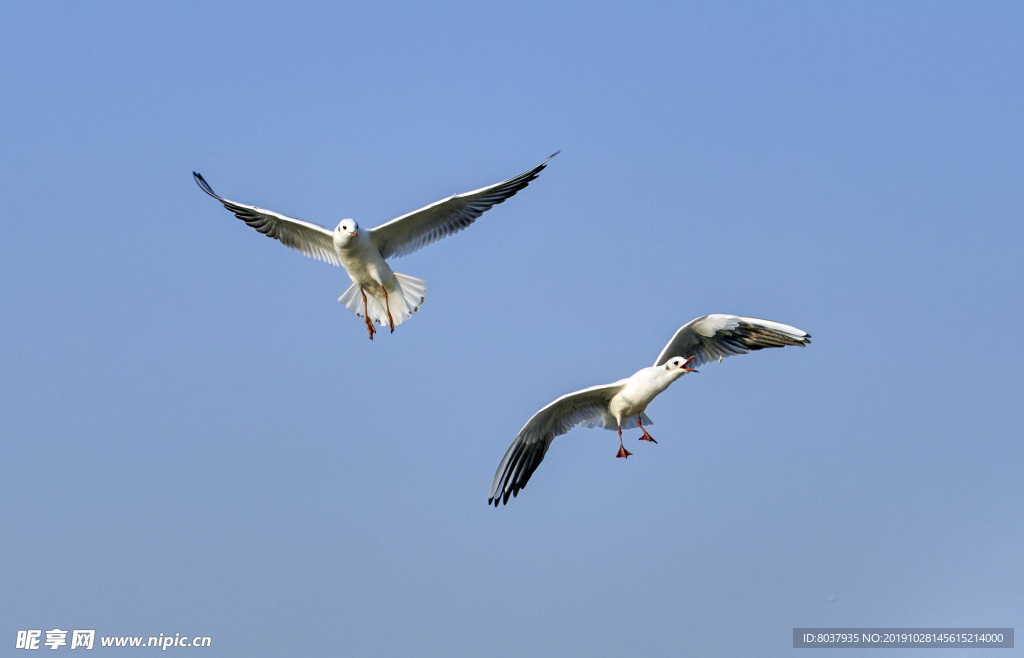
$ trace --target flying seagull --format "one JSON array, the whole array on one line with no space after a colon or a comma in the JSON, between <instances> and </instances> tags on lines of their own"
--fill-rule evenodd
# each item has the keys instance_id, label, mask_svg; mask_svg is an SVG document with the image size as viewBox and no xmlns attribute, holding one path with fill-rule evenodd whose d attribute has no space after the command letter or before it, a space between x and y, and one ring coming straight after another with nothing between
<instances>
[{"instance_id":1,"label":"flying seagull","mask_svg":"<svg viewBox=\"0 0 1024 658\"><path fill-rule=\"evenodd\" d=\"M345 268L353 283L337 300L364 320L371 340L376 332L372 322L382 325L387 323L391 331L418 310L426 291L425 282L421 279L393 272L385 259L408 255L431 243L465 229L486 211L516 194L538 176L557 152L543 162L525 173L497 184L449 197L370 229L362 229L354 219L343 219L333 231L322 226L256 207L231 201L217 195L199 173L192 173L201 190L219 201L240 219L258 231L306 255Z\"/></svg>"},{"instance_id":2,"label":"flying seagull","mask_svg":"<svg viewBox=\"0 0 1024 658\"><path fill-rule=\"evenodd\" d=\"M642 369L629 377L607 385L595 386L562 396L536 413L519 432L498 467L490 490L489 501L497 507L524 488L542 460L555 437L564 434L577 425L618 430L620 445L617 457L626 458L631 455L622 444L622 430L638 427L642 430L641 440L657 443L643 426L653 424L644 412L654 398L680 377L713 360L767 348L810 344L810 335L791 326L760 319L714 313L695 319L679 329L659 355L654 366Z\"/></svg>"}]
</instances>

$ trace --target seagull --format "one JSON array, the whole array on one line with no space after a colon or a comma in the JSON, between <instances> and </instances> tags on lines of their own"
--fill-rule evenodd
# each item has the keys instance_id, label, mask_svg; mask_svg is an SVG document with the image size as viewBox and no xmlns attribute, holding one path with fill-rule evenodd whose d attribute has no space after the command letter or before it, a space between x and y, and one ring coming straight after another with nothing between
<instances>
[{"instance_id":1,"label":"seagull","mask_svg":"<svg viewBox=\"0 0 1024 658\"><path fill-rule=\"evenodd\" d=\"M762 319L721 314L712 314L695 319L680 328L659 355L654 365L640 370L629 377L610 384L595 386L562 396L538 411L519 432L498 467L489 494L489 504L507 504L510 495L514 497L524 488L544 457L555 437L566 433L576 425L618 430L620 446L616 458L628 458L631 454L622 443L622 430L639 427L643 433L639 440L657 443L643 426L653 424L644 412L653 399L684 374L698 372L694 368L717 359L767 348L810 344L810 334L791 326Z\"/></svg>"},{"instance_id":2,"label":"seagull","mask_svg":"<svg viewBox=\"0 0 1024 658\"><path fill-rule=\"evenodd\" d=\"M337 300L364 320L371 340L376 332L373 323L389 325L391 331L418 310L426 291L425 282L421 279L393 272L385 259L408 255L431 243L465 229L490 208L510 198L536 178L558 151L539 165L520 175L490 186L446 198L371 229L362 229L354 219L343 219L332 231L322 226L256 207L231 201L217 195L201 175L193 171L194 178L201 189L254 229L310 257L344 267L353 283Z\"/></svg>"}]
</instances>

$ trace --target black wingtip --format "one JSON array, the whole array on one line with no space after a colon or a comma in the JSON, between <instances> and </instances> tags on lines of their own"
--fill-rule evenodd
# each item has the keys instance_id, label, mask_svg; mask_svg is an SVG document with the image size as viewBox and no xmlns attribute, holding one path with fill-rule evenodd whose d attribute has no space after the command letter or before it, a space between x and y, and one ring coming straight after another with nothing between
<instances>
[{"instance_id":1,"label":"black wingtip","mask_svg":"<svg viewBox=\"0 0 1024 658\"><path fill-rule=\"evenodd\" d=\"M221 198L214 192L209 184L205 180L202 175L197 172L193 171L194 179L199 187L206 193L212 197L221 200Z\"/></svg>"}]
</instances>

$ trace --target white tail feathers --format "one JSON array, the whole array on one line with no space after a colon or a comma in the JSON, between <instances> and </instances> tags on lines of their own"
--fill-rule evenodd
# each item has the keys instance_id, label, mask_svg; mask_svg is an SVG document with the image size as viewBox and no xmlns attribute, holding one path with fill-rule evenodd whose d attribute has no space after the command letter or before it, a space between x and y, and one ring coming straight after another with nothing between
<instances>
[{"instance_id":1,"label":"white tail feathers","mask_svg":"<svg viewBox=\"0 0 1024 658\"><path fill-rule=\"evenodd\" d=\"M426 291L425 282L421 279L401 274L395 273L398 283L398 290L388 290L388 303L395 326L410 318L424 301ZM366 306L370 320L379 325L388 325L387 309L383 295L376 295L366 290ZM337 300L360 318L364 317L364 304L360 286L353 283Z\"/></svg>"},{"instance_id":2,"label":"white tail feathers","mask_svg":"<svg viewBox=\"0 0 1024 658\"><path fill-rule=\"evenodd\" d=\"M602 416L597 416L579 423L581 427L595 428L602 428L612 430L616 430L618 426L614 417L609 412ZM638 428L637 416L633 416L623 419L622 430ZM645 413L641 413L643 425L653 425L653 423Z\"/></svg>"},{"instance_id":3,"label":"white tail feathers","mask_svg":"<svg viewBox=\"0 0 1024 658\"><path fill-rule=\"evenodd\" d=\"M395 275L402 290L409 317L419 310L419 306L424 302L426 291L425 281L418 278L396 273Z\"/></svg>"}]
</instances>

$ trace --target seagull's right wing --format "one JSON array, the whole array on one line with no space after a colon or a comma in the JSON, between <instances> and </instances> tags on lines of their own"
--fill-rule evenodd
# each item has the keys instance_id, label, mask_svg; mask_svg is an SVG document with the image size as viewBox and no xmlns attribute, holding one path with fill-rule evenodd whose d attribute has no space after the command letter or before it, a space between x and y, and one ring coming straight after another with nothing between
<instances>
[{"instance_id":1,"label":"seagull's right wing","mask_svg":"<svg viewBox=\"0 0 1024 658\"><path fill-rule=\"evenodd\" d=\"M465 229L490 208L505 201L524 188L539 175L557 152L534 168L508 180L472 191L452 196L392 220L371 230L370 234L384 259L408 255L431 243Z\"/></svg>"},{"instance_id":2,"label":"seagull's right wing","mask_svg":"<svg viewBox=\"0 0 1024 658\"><path fill-rule=\"evenodd\" d=\"M209 195L219 201L229 210L248 225L267 236L278 240L283 244L304 254L335 265L342 265L335 251L332 232L324 227L253 206L237 203L223 198L216 194L200 174L193 172L194 178L201 189Z\"/></svg>"},{"instance_id":3,"label":"seagull's right wing","mask_svg":"<svg viewBox=\"0 0 1024 658\"><path fill-rule=\"evenodd\" d=\"M554 438L567 432L576 425L603 426L609 402L625 385L626 379L615 383L587 388L561 397L544 407L533 416L520 431L503 458L494 477L488 501L497 507L499 502L507 503L509 496L516 496L519 490L525 487L531 476L543 459Z\"/></svg>"},{"instance_id":4,"label":"seagull's right wing","mask_svg":"<svg viewBox=\"0 0 1024 658\"><path fill-rule=\"evenodd\" d=\"M810 335L798 328L767 320L722 314L712 314L695 319L680 328L659 355L654 365L661 366L673 357L693 358L692 367L698 367L713 360L767 348L795 345L803 346L810 343Z\"/></svg>"}]
</instances>

